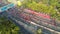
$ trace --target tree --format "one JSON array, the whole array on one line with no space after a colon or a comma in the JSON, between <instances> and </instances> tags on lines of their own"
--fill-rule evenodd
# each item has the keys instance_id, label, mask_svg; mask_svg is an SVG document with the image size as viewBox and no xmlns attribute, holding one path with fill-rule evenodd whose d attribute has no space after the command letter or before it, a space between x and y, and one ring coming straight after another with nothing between
<instances>
[{"instance_id":1,"label":"tree","mask_svg":"<svg viewBox=\"0 0 60 34\"><path fill-rule=\"evenodd\" d=\"M20 32L20 28L16 25L10 20L9 20L5 17L0 15L0 33L3 34L18 34Z\"/></svg>"}]
</instances>

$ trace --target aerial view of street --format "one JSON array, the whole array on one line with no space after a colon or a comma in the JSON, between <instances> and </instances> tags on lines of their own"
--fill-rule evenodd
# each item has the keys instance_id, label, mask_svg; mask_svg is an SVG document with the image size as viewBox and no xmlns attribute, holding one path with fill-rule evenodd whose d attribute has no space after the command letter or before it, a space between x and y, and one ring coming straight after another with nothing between
<instances>
[{"instance_id":1,"label":"aerial view of street","mask_svg":"<svg viewBox=\"0 0 60 34\"><path fill-rule=\"evenodd\" d=\"M0 34L60 34L60 0L0 0Z\"/></svg>"}]
</instances>

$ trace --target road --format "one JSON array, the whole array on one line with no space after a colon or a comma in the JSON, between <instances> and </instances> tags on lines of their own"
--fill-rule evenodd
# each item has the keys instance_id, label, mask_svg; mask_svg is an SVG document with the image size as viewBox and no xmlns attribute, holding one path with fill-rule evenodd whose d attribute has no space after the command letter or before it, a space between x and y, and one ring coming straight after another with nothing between
<instances>
[{"instance_id":1,"label":"road","mask_svg":"<svg viewBox=\"0 0 60 34\"><path fill-rule=\"evenodd\" d=\"M59 31L60 31L59 25L58 27L55 26L47 23L48 22L50 21L46 19L44 19L38 16L40 16L30 15L30 14L27 14L27 17L30 16L30 22L25 24L30 24L30 23L34 25L38 26L45 29L50 31L50 32L58 33L58 34L60 33ZM11 9L8 11L9 15L12 15L14 17L14 19L16 19L17 22L17 24L20 20L19 19L22 18L23 21L25 21L25 19L24 18L26 18L26 15L25 14L26 14L26 12L21 12L16 9L15 8ZM23 15L21 15L22 13ZM29 20L27 22L28 22ZM13 10L13 11L12 10ZM16 10L17 10L17 11ZM25 15L25 16L24 16ZM12 18L13 19L13 18ZM18 21L17 20L18 20ZM25 22L24 23L25 23Z\"/></svg>"}]
</instances>

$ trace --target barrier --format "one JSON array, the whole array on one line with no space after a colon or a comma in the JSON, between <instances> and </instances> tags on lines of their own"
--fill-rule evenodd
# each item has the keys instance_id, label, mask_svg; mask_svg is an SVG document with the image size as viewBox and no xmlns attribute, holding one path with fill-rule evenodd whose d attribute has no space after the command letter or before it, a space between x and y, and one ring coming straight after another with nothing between
<instances>
[{"instance_id":1,"label":"barrier","mask_svg":"<svg viewBox=\"0 0 60 34\"><path fill-rule=\"evenodd\" d=\"M0 8L0 12L3 12L9 9L10 8L14 7L14 4L12 3L10 4L9 4Z\"/></svg>"}]
</instances>

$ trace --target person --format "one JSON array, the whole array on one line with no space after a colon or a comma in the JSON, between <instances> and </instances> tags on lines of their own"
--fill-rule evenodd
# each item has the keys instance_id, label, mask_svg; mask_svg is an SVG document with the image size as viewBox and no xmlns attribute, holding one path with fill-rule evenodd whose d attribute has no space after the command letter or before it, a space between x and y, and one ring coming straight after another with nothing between
<instances>
[{"instance_id":1,"label":"person","mask_svg":"<svg viewBox=\"0 0 60 34\"><path fill-rule=\"evenodd\" d=\"M53 25L56 26L56 22L54 17L53 20Z\"/></svg>"}]
</instances>

